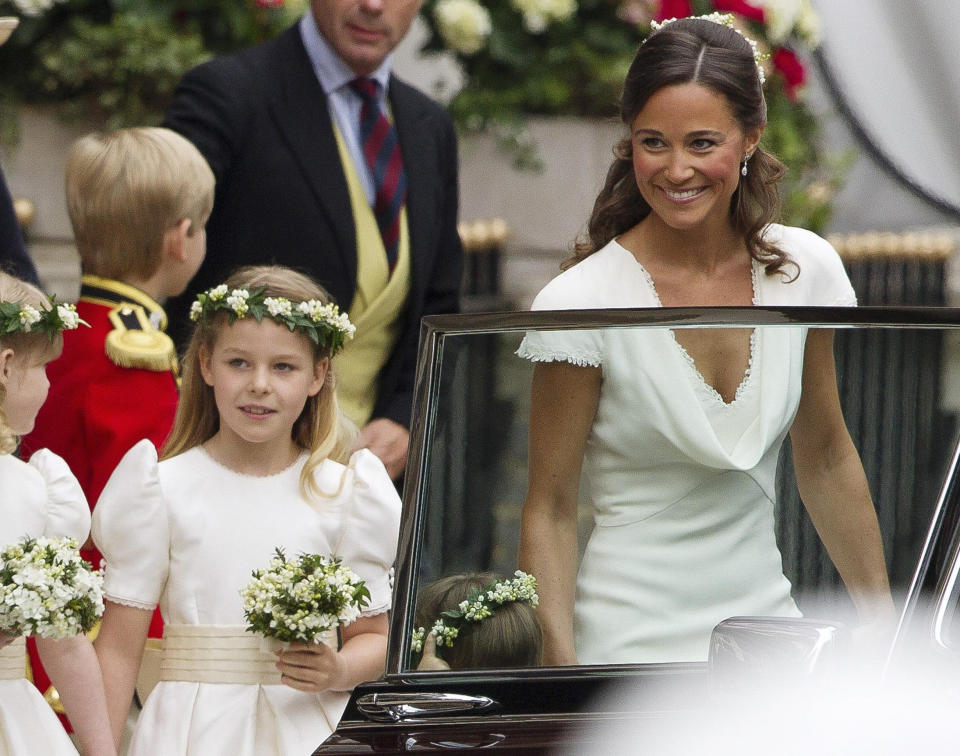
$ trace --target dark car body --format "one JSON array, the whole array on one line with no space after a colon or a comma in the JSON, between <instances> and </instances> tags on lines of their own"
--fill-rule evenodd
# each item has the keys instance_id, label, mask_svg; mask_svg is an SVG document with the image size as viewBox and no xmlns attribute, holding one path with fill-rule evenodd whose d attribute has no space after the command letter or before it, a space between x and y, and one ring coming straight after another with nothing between
<instances>
[{"instance_id":1,"label":"dark car body","mask_svg":"<svg viewBox=\"0 0 960 756\"><path fill-rule=\"evenodd\" d=\"M515 563L515 531L524 493L524 396L529 393L529 372L512 353L523 333L531 329L670 328L829 328L835 331L840 393L848 426L863 459L881 523L901 623L877 659L878 667L892 663L907 644L953 660L960 652L957 621L960 562L960 476L953 399L953 344L960 336L960 310L948 308L710 308L509 313L432 317L424 319L418 377L386 669L382 680L357 686L335 733L314 753L464 752L485 749L506 753L575 752L586 731L624 720L639 728L687 705L682 697L657 695L680 682L695 688L709 686L716 670L699 662L480 670L419 671L412 665L410 639L418 591L430 577L460 570L486 569ZM798 502L787 471L777 533L786 571L798 592L821 599L841 586ZM764 625L764 636L788 650L806 625L824 630L852 622L843 596L826 610L837 608L840 624L822 611L815 619L793 622L775 619ZM750 619L743 628L731 627L730 638L750 640Z\"/></svg>"}]
</instances>

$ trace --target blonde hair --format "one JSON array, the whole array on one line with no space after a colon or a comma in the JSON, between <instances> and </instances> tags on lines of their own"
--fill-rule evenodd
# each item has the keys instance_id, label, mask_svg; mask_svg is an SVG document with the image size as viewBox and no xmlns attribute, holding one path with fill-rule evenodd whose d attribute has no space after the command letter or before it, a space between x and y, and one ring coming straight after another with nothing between
<instances>
[{"instance_id":1,"label":"blonde hair","mask_svg":"<svg viewBox=\"0 0 960 756\"><path fill-rule=\"evenodd\" d=\"M8 334L0 334L0 350L12 349L16 360L33 360L39 363L44 363L56 358L62 350L62 337L59 333L52 337L45 332L35 331L28 333L18 331ZM49 309L50 305L49 299L43 292L33 285L0 271L0 301L31 305L39 310ZM3 408L6 397L6 387L0 383L0 454L10 454L16 450L18 443L17 437L10 426Z\"/></svg>"},{"instance_id":2,"label":"blonde hair","mask_svg":"<svg viewBox=\"0 0 960 756\"><path fill-rule=\"evenodd\" d=\"M203 379L200 365L201 351L212 352L217 337L228 322L227 312L220 312L215 317L197 322L187 348L182 369L181 393L172 431L163 448L162 459L173 457L205 442L215 435L219 428L219 418L213 390ZM292 428L292 440L311 453L300 475L300 487L305 496L325 496L315 482L314 471L327 457L343 463L348 460L357 429L340 411L336 395L334 371L328 368L323 386L317 394L307 398L306 406ZM236 270L225 282L230 289L244 287L249 289L262 288L267 296L284 297L294 302L315 299L327 303L331 299L322 287L307 276L282 266L248 266ZM299 335L313 348L315 364L330 356L329 350L310 341L306 335Z\"/></svg>"},{"instance_id":3,"label":"blonde hair","mask_svg":"<svg viewBox=\"0 0 960 756\"><path fill-rule=\"evenodd\" d=\"M201 229L212 209L215 183L212 171L197 148L182 136L168 129L156 127L139 127L118 130L108 134L92 133L75 140L68 155L65 182L68 209L84 273L123 280L133 274L150 277L160 265L164 233L183 219L191 220L190 236Z\"/></svg>"}]
</instances>

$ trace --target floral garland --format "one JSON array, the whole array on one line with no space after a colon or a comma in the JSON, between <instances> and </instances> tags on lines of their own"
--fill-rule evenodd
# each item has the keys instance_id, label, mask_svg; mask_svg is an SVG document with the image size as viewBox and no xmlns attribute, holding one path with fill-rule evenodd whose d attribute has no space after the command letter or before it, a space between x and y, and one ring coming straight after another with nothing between
<instances>
[{"instance_id":1,"label":"floral garland","mask_svg":"<svg viewBox=\"0 0 960 756\"><path fill-rule=\"evenodd\" d=\"M473 591L464 601L460 602L457 609L444 611L431 627L429 632L434 634L438 646L452 647L465 623L478 623L493 615L496 608L510 602L522 602L534 607L538 605L537 583L533 576L518 569L513 579L502 581L495 581L484 587ZM424 627L419 627L413 632L411 644L415 653L422 653L424 641L428 633Z\"/></svg>"},{"instance_id":2,"label":"floral garland","mask_svg":"<svg viewBox=\"0 0 960 756\"><path fill-rule=\"evenodd\" d=\"M228 312L230 324L249 315L260 323L266 316L293 332L298 330L304 333L315 343L330 350L331 357L342 349L346 340L354 337L356 328L350 321L346 313L341 313L337 305L313 299L296 303L284 297L264 296L265 289L229 288L225 283L199 293L191 306L189 317L194 322L208 322L219 311Z\"/></svg>"},{"instance_id":3,"label":"floral garland","mask_svg":"<svg viewBox=\"0 0 960 756\"><path fill-rule=\"evenodd\" d=\"M758 72L759 81L761 85L765 84L766 78L763 64L771 56L761 52L756 41L746 35L736 26L735 19L733 13L723 13L715 12L708 14L689 17L694 19L706 21L727 27L738 33L751 47ZM678 20L674 17L660 21L652 20L651 27L654 32L660 31L665 26Z\"/></svg>"},{"instance_id":4,"label":"floral garland","mask_svg":"<svg viewBox=\"0 0 960 756\"><path fill-rule=\"evenodd\" d=\"M48 308L39 309L29 304L16 302L0 301L0 337L17 332L30 333L35 331L46 333L51 339L57 334L65 330L73 330L78 328L80 324L89 325L78 316L74 304L58 303L51 297Z\"/></svg>"}]
</instances>

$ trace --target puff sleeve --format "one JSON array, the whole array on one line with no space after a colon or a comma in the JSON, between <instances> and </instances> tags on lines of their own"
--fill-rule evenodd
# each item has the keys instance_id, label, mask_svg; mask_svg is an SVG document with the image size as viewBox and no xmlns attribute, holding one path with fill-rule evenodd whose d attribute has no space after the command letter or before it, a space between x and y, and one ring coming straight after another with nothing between
<instances>
[{"instance_id":1,"label":"puff sleeve","mask_svg":"<svg viewBox=\"0 0 960 756\"><path fill-rule=\"evenodd\" d=\"M65 460L47 449L41 449L32 455L28 464L39 473L45 484L47 505L43 535L74 538L81 547L90 533L90 514L88 504L79 483L70 470Z\"/></svg>"},{"instance_id":2,"label":"puff sleeve","mask_svg":"<svg viewBox=\"0 0 960 756\"><path fill-rule=\"evenodd\" d=\"M167 508L160 485L156 449L149 440L143 439L129 450L110 477L99 499L93 515L92 538L105 559L104 596L114 602L152 611L159 601L169 571L169 525Z\"/></svg>"},{"instance_id":3,"label":"puff sleeve","mask_svg":"<svg viewBox=\"0 0 960 756\"><path fill-rule=\"evenodd\" d=\"M362 614L369 616L382 613L391 607L392 591L390 576L397 549L401 508L399 495L381 461L369 449L361 449L351 456L347 467L353 472L351 498L344 512L339 544L334 547L335 554L365 582L370 592L370 602Z\"/></svg>"}]
</instances>

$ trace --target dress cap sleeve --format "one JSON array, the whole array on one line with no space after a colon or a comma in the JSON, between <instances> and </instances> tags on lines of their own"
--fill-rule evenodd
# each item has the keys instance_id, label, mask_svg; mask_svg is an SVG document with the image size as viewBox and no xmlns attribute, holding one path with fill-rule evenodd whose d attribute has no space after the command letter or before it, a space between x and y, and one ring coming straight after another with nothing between
<instances>
[{"instance_id":1,"label":"dress cap sleeve","mask_svg":"<svg viewBox=\"0 0 960 756\"><path fill-rule=\"evenodd\" d=\"M401 501L394 485L380 459L368 449L360 449L351 456L348 465L352 473L352 489L349 493L350 499L345 510L339 541L334 547L336 555L365 582L370 592L370 602L362 614L369 615L382 613L390 608L392 596L390 573L396 556L401 508Z\"/></svg>"},{"instance_id":2,"label":"dress cap sleeve","mask_svg":"<svg viewBox=\"0 0 960 756\"><path fill-rule=\"evenodd\" d=\"M105 559L104 596L112 601L151 611L159 601L169 568L169 530L167 509L159 482L157 453L153 444L144 438L126 453L110 477L99 499L93 514L93 540Z\"/></svg>"},{"instance_id":3,"label":"dress cap sleeve","mask_svg":"<svg viewBox=\"0 0 960 756\"><path fill-rule=\"evenodd\" d=\"M579 367L599 367L602 363L602 332L598 330L569 330L549 330L527 331L516 353L519 357L535 362L568 362ZM560 310L590 307L589 303L579 302L576 297L564 294L570 287L572 268L549 283L536 297L531 306L531 311Z\"/></svg>"},{"instance_id":4,"label":"dress cap sleeve","mask_svg":"<svg viewBox=\"0 0 960 756\"><path fill-rule=\"evenodd\" d=\"M80 485L64 459L47 449L41 449L34 453L29 460L29 465L39 472L45 483L46 489L47 507L44 531L44 535L74 538L81 547L89 536L91 520L88 503Z\"/></svg>"}]
</instances>

